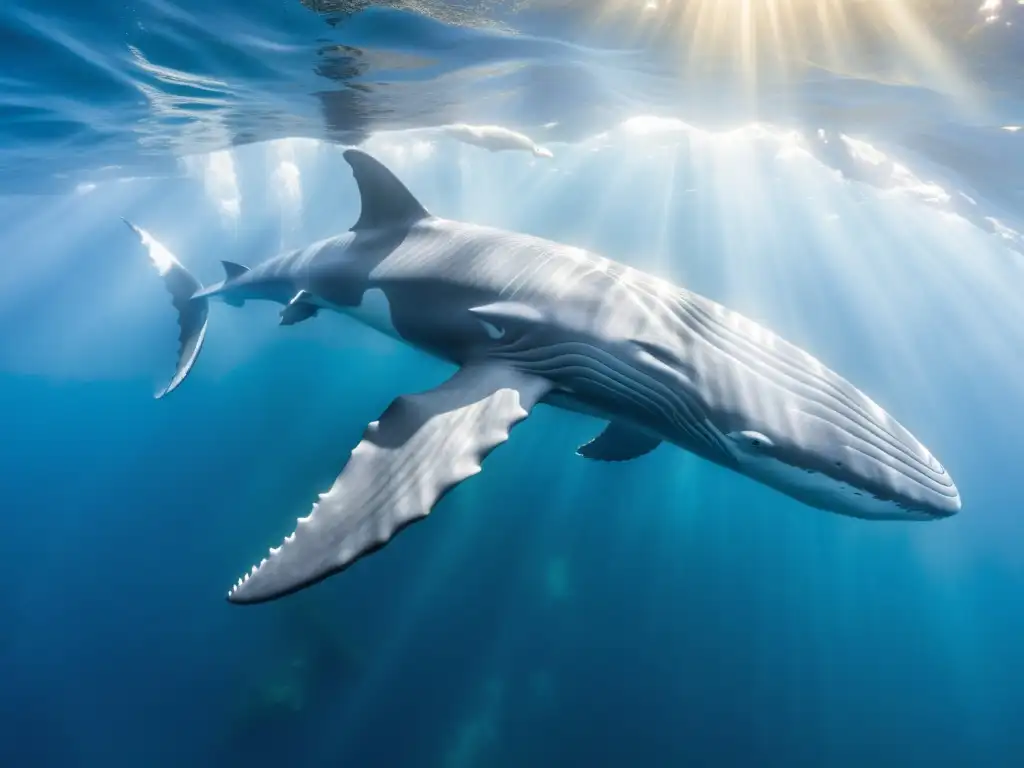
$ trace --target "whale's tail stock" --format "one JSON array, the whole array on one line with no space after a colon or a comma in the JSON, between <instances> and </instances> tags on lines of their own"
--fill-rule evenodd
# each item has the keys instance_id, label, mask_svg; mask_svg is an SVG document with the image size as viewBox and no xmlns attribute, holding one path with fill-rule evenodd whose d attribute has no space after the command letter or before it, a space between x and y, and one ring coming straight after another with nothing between
<instances>
[{"instance_id":1,"label":"whale's tail stock","mask_svg":"<svg viewBox=\"0 0 1024 768\"><path fill-rule=\"evenodd\" d=\"M167 386L155 395L158 399L175 390L185 379L198 357L205 337L209 311L209 300L204 296L195 296L204 286L184 267L170 251L146 231L125 219L121 219L137 236L172 297L172 303L178 313L178 320L180 328L178 353L175 373Z\"/></svg>"}]
</instances>

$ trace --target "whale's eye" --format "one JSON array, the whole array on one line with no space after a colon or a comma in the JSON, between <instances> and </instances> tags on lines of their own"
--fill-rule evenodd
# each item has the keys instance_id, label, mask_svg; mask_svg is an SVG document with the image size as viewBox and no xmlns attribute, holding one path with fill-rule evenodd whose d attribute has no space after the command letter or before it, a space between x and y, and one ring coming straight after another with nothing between
<instances>
[{"instance_id":1,"label":"whale's eye","mask_svg":"<svg viewBox=\"0 0 1024 768\"><path fill-rule=\"evenodd\" d=\"M494 324L486 320L480 319L478 321L483 327L488 336L492 339L497 340L503 338L506 333L505 329Z\"/></svg>"},{"instance_id":2,"label":"whale's eye","mask_svg":"<svg viewBox=\"0 0 1024 768\"><path fill-rule=\"evenodd\" d=\"M773 443L768 437L761 433L750 430L729 433L731 438L747 448L754 450L762 450L773 447Z\"/></svg>"}]
</instances>

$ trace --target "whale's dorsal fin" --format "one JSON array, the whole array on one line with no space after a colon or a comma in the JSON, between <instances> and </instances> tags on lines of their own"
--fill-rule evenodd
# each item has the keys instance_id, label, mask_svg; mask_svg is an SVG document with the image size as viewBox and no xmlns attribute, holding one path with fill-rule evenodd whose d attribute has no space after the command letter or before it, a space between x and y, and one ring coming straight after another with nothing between
<instances>
[{"instance_id":1,"label":"whale's dorsal fin","mask_svg":"<svg viewBox=\"0 0 1024 768\"><path fill-rule=\"evenodd\" d=\"M221 261L225 274L226 280L231 280L241 276L249 272L249 268L243 265L233 262L225 260Z\"/></svg>"},{"instance_id":2,"label":"whale's dorsal fin","mask_svg":"<svg viewBox=\"0 0 1024 768\"><path fill-rule=\"evenodd\" d=\"M349 149L342 154L353 170L361 200L361 214L356 224L351 227L351 231L407 226L431 216L418 200L394 174L376 159L359 150Z\"/></svg>"},{"instance_id":3,"label":"whale's dorsal fin","mask_svg":"<svg viewBox=\"0 0 1024 768\"><path fill-rule=\"evenodd\" d=\"M584 458L599 461L619 462L632 460L651 452L661 443L660 439L652 436L626 425L611 422L600 435L577 449L577 454Z\"/></svg>"}]
</instances>

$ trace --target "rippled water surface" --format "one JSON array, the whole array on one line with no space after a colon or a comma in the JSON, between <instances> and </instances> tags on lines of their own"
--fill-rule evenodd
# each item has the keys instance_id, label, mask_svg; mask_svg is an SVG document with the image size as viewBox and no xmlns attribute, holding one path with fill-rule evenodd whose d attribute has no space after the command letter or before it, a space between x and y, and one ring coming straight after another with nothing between
<instances>
[{"instance_id":1,"label":"rippled water surface","mask_svg":"<svg viewBox=\"0 0 1024 768\"><path fill-rule=\"evenodd\" d=\"M68 174L166 168L176 154L201 152L266 139L299 135L355 143L376 130L423 127L456 122L504 124L551 141L578 142L639 113L675 117L700 127L728 127L758 120L811 132L821 128L894 143L1000 197L1019 195L1019 137L1003 130L1023 122L1022 77L1024 7L1014 1L868 0L823 3L817 0L632 2L628 0L522 0L518 2L304 2L263 0L242 4L145 0L121 6L112 3L51 5L16 1L3 10L2 136L4 183L11 188L53 185Z\"/></svg>"}]
</instances>

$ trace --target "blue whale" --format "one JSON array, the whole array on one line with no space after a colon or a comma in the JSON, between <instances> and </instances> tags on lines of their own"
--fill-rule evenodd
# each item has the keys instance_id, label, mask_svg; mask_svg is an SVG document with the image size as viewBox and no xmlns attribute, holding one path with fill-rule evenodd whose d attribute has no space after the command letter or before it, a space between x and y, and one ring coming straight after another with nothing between
<instances>
[{"instance_id":1,"label":"blue whale","mask_svg":"<svg viewBox=\"0 0 1024 768\"><path fill-rule=\"evenodd\" d=\"M347 314L395 338L458 366L452 377L434 390L398 397L367 429L338 477L291 533L227 592L232 603L255 603L278 598L320 581L388 543L403 527L426 516L445 493L480 471L483 460L539 402L602 418L607 426L577 454L592 461L630 461L666 442L750 477L812 507L869 520L936 520L960 511L960 495L946 470L918 440L867 396L805 352L744 317L704 297L585 250L528 235L439 218L431 214L393 173L367 153L352 149L344 153L359 189L361 213L351 230L249 268L225 261L225 280L205 288L145 231L128 223L147 247L179 313L180 347L176 372L162 396L182 383L201 351L212 298L238 307L253 299L280 302L283 326L306 321L327 310Z\"/></svg>"}]
</instances>

